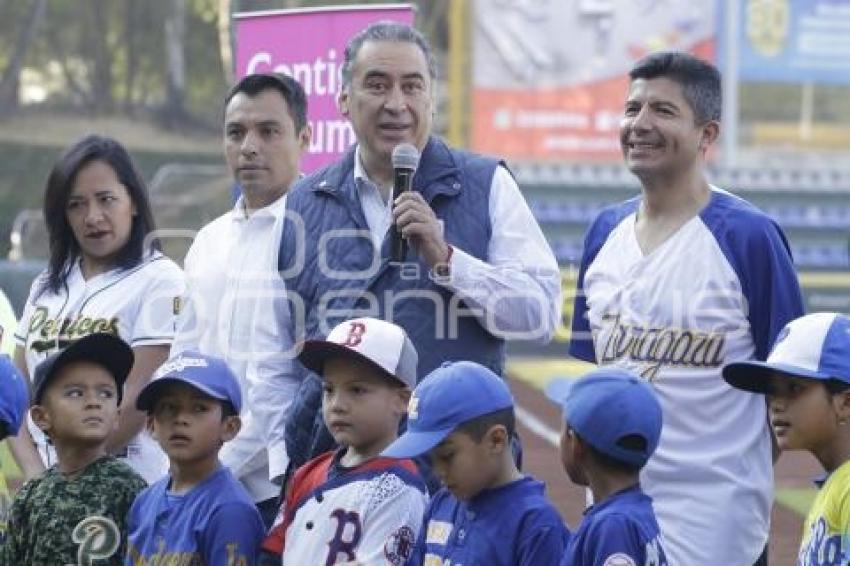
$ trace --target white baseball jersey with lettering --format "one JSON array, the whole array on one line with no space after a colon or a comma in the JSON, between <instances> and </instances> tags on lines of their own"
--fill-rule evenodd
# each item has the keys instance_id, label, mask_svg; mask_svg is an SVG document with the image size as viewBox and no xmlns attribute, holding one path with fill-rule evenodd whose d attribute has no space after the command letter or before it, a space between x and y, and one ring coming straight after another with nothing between
<instances>
[{"instance_id":1,"label":"white baseball jersey with lettering","mask_svg":"<svg viewBox=\"0 0 850 566\"><path fill-rule=\"evenodd\" d=\"M720 376L724 363L753 359L764 360L776 336L786 322L803 314L802 298L786 240L776 223L745 201L713 186L709 204L654 251L645 255L636 241L635 226L639 197L607 209L595 220L586 237L576 299L570 352L573 356L602 365L614 364L637 372L653 384L662 404L664 421L659 447L640 475L643 489L652 497L670 565L722 564L751 566L761 554L767 540L773 483L770 438L764 397L730 388Z\"/></svg>"},{"instance_id":2,"label":"white baseball jersey with lettering","mask_svg":"<svg viewBox=\"0 0 850 566\"><path fill-rule=\"evenodd\" d=\"M264 553L281 557L284 565L319 564L333 564L357 560L361 565L403 565L410 556L419 532L428 500L426 487L412 461L375 458L353 468L343 468L338 462L345 449L316 457L297 470L279 516L262 546Z\"/></svg>"},{"instance_id":3,"label":"white baseball jersey with lettering","mask_svg":"<svg viewBox=\"0 0 850 566\"><path fill-rule=\"evenodd\" d=\"M107 332L119 336L131 346L169 345L173 339L180 298L185 291L183 272L175 263L159 252L153 252L138 265L129 269L115 269L85 280L77 261L72 267L60 292L41 291L47 273L42 273L34 281L15 336L17 344L24 348L27 369L31 377L38 363L57 350L90 333ZM167 458L158 445L146 431L142 431L129 444L122 458L150 484L162 477L168 470ZM44 463L48 467L56 462L55 451L39 428L28 418L28 425Z\"/></svg>"}]
</instances>

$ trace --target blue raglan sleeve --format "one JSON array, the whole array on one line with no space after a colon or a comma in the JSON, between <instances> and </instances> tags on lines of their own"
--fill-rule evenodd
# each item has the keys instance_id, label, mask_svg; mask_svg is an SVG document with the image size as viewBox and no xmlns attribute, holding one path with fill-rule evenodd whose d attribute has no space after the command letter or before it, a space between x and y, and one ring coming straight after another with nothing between
<instances>
[{"instance_id":1,"label":"blue raglan sleeve","mask_svg":"<svg viewBox=\"0 0 850 566\"><path fill-rule=\"evenodd\" d=\"M748 308L747 314L755 347L755 359L765 360L779 332L786 324L804 313L803 299L788 243L779 226L768 217L759 214L737 223L721 237L720 243L739 278Z\"/></svg>"},{"instance_id":2,"label":"blue raglan sleeve","mask_svg":"<svg viewBox=\"0 0 850 566\"><path fill-rule=\"evenodd\" d=\"M204 530L199 546L199 550L203 558L203 563L209 566L229 566L235 564L242 564L252 566L256 565L256 558L265 530L262 520L255 506L247 503L235 502L225 504L216 509L210 517Z\"/></svg>"},{"instance_id":3,"label":"blue raglan sleeve","mask_svg":"<svg viewBox=\"0 0 850 566\"><path fill-rule=\"evenodd\" d=\"M636 210L637 206L637 200L632 200L605 210L599 214L586 233L573 304L569 353L573 357L596 364L596 354L588 318L585 282L586 273L606 241L611 232L622 219Z\"/></svg>"},{"instance_id":4,"label":"blue raglan sleeve","mask_svg":"<svg viewBox=\"0 0 850 566\"><path fill-rule=\"evenodd\" d=\"M761 243L754 237L751 246L751 257L755 258L749 276L751 282L747 297L750 307L749 317L756 349L756 359L765 360L780 330L790 321L803 315L804 311L803 300L788 243L784 235L776 224L771 221L764 231Z\"/></svg>"}]
</instances>

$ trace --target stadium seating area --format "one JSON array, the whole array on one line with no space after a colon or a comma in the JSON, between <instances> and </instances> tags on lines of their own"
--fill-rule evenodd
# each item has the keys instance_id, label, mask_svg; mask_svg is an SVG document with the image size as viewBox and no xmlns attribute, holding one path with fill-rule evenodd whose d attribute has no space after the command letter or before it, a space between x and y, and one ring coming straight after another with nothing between
<instances>
[{"instance_id":1,"label":"stadium seating area","mask_svg":"<svg viewBox=\"0 0 850 566\"><path fill-rule=\"evenodd\" d=\"M798 172L737 170L713 172L712 181L721 187L734 187L734 192L758 206L779 223L789 238L796 265L802 269L818 271L847 270L850 266L850 174L843 172ZM565 266L578 264L581 255L583 235L590 223L603 207L638 194L639 187L635 179L621 167L608 165L545 166L513 167L531 208L544 230L560 263Z\"/></svg>"}]
</instances>

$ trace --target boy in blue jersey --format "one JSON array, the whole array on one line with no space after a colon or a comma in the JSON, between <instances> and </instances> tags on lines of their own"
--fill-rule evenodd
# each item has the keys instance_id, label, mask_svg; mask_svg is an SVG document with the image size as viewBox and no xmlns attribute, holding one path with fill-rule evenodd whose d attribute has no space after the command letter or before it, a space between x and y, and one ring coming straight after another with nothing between
<instances>
[{"instance_id":1,"label":"boy in blue jersey","mask_svg":"<svg viewBox=\"0 0 850 566\"><path fill-rule=\"evenodd\" d=\"M428 375L415 389L408 408L408 430L381 454L395 458L409 458L429 453L434 471L444 486L430 501L409 565L456 564L519 565L538 566L558 564L570 536L558 513L545 496L543 484L519 472L513 458L510 439L514 431L513 399L505 382L490 370L473 362L446 363Z\"/></svg>"},{"instance_id":2,"label":"boy in blue jersey","mask_svg":"<svg viewBox=\"0 0 850 566\"><path fill-rule=\"evenodd\" d=\"M638 474L657 446L662 426L661 407L651 387L643 380L626 371L614 368L597 369L574 382L561 379L553 380L546 388L547 396L562 407L565 420L560 443L561 460L566 471L573 483L590 487L595 504L588 508L561 561L562 566L630 565L661 566L668 564L650 497L641 491Z\"/></svg>"},{"instance_id":3,"label":"boy in blue jersey","mask_svg":"<svg viewBox=\"0 0 850 566\"><path fill-rule=\"evenodd\" d=\"M826 470L826 476L816 481L820 489L804 524L802 540L797 560L799 566L845 565L850 563L850 425L850 316L834 313L815 313L792 320L780 333L766 362L736 362L723 367L723 377L731 386L749 392L769 395L771 423L781 450L809 450Z\"/></svg>"},{"instance_id":4,"label":"boy in blue jersey","mask_svg":"<svg viewBox=\"0 0 850 566\"><path fill-rule=\"evenodd\" d=\"M140 392L136 404L139 410L147 412L150 429L170 460L170 474L138 495L130 511L127 565L163 564L252 565L264 532L263 522L251 498L229 470L219 463L218 454L223 444L235 437L241 426L239 415L242 404L240 388L236 378L223 360L188 350L162 365L150 383Z\"/></svg>"},{"instance_id":5,"label":"boy in blue jersey","mask_svg":"<svg viewBox=\"0 0 850 566\"><path fill-rule=\"evenodd\" d=\"M18 433L28 406L28 395L27 386L22 375L7 355L0 354L0 440ZM11 498L1 464L0 467L0 545L5 538L7 514L11 504Z\"/></svg>"}]
</instances>

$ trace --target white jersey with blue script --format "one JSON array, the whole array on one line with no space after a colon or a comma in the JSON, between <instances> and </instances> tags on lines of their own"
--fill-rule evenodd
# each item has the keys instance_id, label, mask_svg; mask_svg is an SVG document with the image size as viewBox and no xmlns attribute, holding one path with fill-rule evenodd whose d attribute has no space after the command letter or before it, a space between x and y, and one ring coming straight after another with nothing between
<instances>
[{"instance_id":1,"label":"white jersey with blue script","mask_svg":"<svg viewBox=\"0 0 850 566\"><path fill-rule=\"evenodd\" d=\"M821 487L811 507L804 525L802 540L797 562L798 566L843 566L850 563L850 462L845 462L828 477Z\"/></svg>"},{"instance_id":2,"label":"white jersey with blue script","mask_svg":"<svg viewBox=\"0 0 850 566\"><path fill-rule=\"evenodd\" d=\"M408 566L467 566L478 565L499 566L536 566L557 565L561 559L570 535L557 511L545 497L543 484L530 477L525 477L500 487L484 490L469 501L458 500L445 488L435 493L426 512L423 527Z\"/></svg>"},{"instance_id":3,"label":"white jersey with blue script","mask_svg":"<svg viewBox=\"0 0 850 566\"><path fill-rule=\"evenodd\" d=\"M709 203L650 254L643 254L636 237L635 226L640 197L606 209L596 218L586 237L575 305L570 352L573 356L602 365L615 365L636 372L653 384L662 405L664 422L659 447L640 475L643 488L652 498L671 564L753 564L762 552L767 540L773 483L770 436L764 396L733 389L720 376L725 363L754 359L764 360L782 326L803 313L802 298L786 240L777 224L749 203L712 186Z\"/></svg>"},{"instance_id":4,"label":"white jersey with blue script","mask_svg":"<svg viewBox=\"0 0 850 566\"><path fill-rule=\"evenodd\" d=\"M653 511L651 498L644 494L637 485L614 494L600 503L588 508L581 523L571 539L560 566L667 566L668 562L664 550L658 525Z\"/></svg>"}]
</instances>

